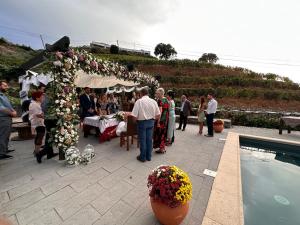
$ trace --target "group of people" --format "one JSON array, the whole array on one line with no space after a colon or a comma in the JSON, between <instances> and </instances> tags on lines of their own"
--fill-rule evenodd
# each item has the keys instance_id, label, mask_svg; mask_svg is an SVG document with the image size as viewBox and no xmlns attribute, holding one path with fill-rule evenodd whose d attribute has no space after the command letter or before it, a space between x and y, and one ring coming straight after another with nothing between
<instances>
[{"instance_id":1,"label":"group of people","mask_svg":"<svg viewBox=\"0 0 300 225\"><path fill-rule=\"evenodd\" d=\"M32 98L24 102L23 106L27 112L24 117L24 121L29 123L32 130L32 134L35 134L34 144L35 146L33 152L36 158L38 163L41 163L41 160L44 155L49 159L56 156L58 154L53 152L53 148L50 139L50 132L52 128L57 124L51 120L44 119L47 112L49 102L46 93L45 94L46 86L41 84L36 91L32 92ZM13 108L8 98L5 94L9 87L8 83L5 81L0 81L0 144L0 159L8 159L13 157L7 153L15 150L8 150L9 137L11 132L12 124L12 118L17 116L16 112Z\"/></svg>"},{"instance_id":2,"label":"group of people","mask_svg":"<svg viewBox=\"0 0 300 225\"><path fill-rule=\"evenodd\" d=\"M148 88L144 87L139 93L139 97L132 100L134 104L131 114L137 122L137 128L140 147L140 154L137 159L143 162L151 160L152 149L155 149L158 154L166 153L166 146L170 146L174 143L175 137L175 121L176 117L175 112L175 102L174 100L175 94L172 90L167 91L166 96L163 88L157 88L155 95L155 100L149 97ZM50 130L56 125L56 121L49 119L45 119L49 101L45 92L46 86L41 84L36 91L32 92L32 98L28 103L28 120L31 126L33 135L35 133L34 145L35 143L34 154L38 163L41 163L42 157L47 154L47 158L51 158L57 155L53 150L52 145L49 140L50 136ZM83 94L78 97L78 102L80 106L80 117L83 119L88 116L112 114L118 112L120 104L114 95L102 95L97 99L91 93L91 89L86 87ZM12 124L12 118L17 116L16 112L13 108L8 98L5 94L9 88L7 82L0 80L0 159L13 158L7 154L11 151L8 148L9 137ZM200 102L198 110L199 134L203 134L203 124L206 119L208 130L207 137L213 137L213 121L217 106L217 102L214 98L213 94L209 93L207 97L208 101L206 104L204 96L200 98ZM184 94L181 98L179 126L177 130L185 131L188 118L192 109L191 103ZM126 130L126 118L116 129L117 135Z\"/></svg>"},{"instance_id":3,"label":"group of people","mask_svg":"<svg viewBox=\"0 0 300 225\"><path fill-rule=\"evenodd\" d=\"M157 88L155 96L155 100L150 98L147 88L142 88L141 93L142 97L135 102L134 107L131 114L137 121L138 136L140 144L140 154L136 159L142 162L151 161L152 151L154 149L158 149L154 152L161 154L166 153L166 146L170 145L174 142L175 136L174 137L175 129L175 111L174 92L170 90L167 92L166 96L163 88ZM200 97L200 104L197 112L199 124L199 134L203 134L203 124L206 118L209 133L204 136L213 137L213 121L217 108L217 103L212 92L207 95L208 102L206 105L204 97ZM188 118L192 109L190 102L184 94L181 97L180 118L178 130L185 131Z\"/></svg>"},{"instance_id":4,"label":"group of people","mask_svg":"<svg viewBox=\"0 0 300 225\"><path fill-rule=\"evenodd\" d=\"M107 115L115 113L119 111L120 105L119 100L112 94L106 95L108 94L103 94L101 95L97 98L95 94L91 93L91 89L89 87L85 87L84 89L84 93L83 94L79 96L78 101L80 108L80 116L82 120L86 117L97 115Z\"/></svg>"}]
</instances>

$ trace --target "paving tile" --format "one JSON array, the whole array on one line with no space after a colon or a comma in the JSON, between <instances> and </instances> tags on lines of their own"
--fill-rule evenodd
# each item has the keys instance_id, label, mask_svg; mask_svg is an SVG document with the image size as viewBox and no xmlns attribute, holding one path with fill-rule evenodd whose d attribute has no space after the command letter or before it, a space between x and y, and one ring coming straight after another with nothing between
<instances>
[{"instance_id":1,"label":"paving tile","mask_svg":"<svg viewBox=\"0 0 300 225\"><path fill-rule=\"evenodd\" d=\"M192 210L192 217L193 217L199 220L203 220L202 219L205 213L208 202L210 195L210 189L203 187L200 192L198 197L194 203Z\"/></svg>"},{"instance_id":2,"label":"paving tile","mask_svg":"<svg viewBox=\"0 0 300 225\"><path fill-rule=\"evenodd\" d=\"M201 224L202 222L202 221L192 217L189 222L188 225L203 225Z\"/></svg>"},{"instance_id":3,"label":"paving tile","mask_svg":"<svg viewBox=\"0 0 300 225\"><path fill-rule=\"evenodd\" d=\"M30 222L30 225L57 225L62 223L62 221L60 217L57 214L53 208L50 212L43 215L38 218L37 219Z\"/></svg>"},{"instance_id":4,"label":"paving tile","mask_svg":"<svg viewBox=\"0 0 300 225\"><path fill-rule=\"evenodd\" d=\"M100 158L100 159L96 161L91 161L93 162L86 165L82 165L81 167L81 171L86 174L89 174L99 169L103 166L105 165L105 163L109 162L109 160L105 158Z\"/></svg>"},{"instance_id":5,"label":"paving tile","mask_svg":"<svg viewBox=\"0 0 300 225\"><path fill-rule=\"evenodd\" d=\"M98 184L94 184L86 189L86 190L75 196L61 205L57 207L56 206L56 210L63 220L65 220L74 214L78 211L96 198L102 194L103 188Z\"/></svg>"},{"instance_id":6,"label":"paving tile","mask_svg":"<svg viewBox=\"0 0 300 225\"><path fill-rule=\"evenodd\" d=\"M192 197L193 199L197 199L199 195L201 188L202 190L204 179L204 177L196 175L195 176L192 172L190 175L189 173L190 180L192 184Z\"/></svg>"},{"instance_id":7,"label":"paving tile","mask_svg":"<svg viewBox=\"0 0 300 225\"><path fill-rule=\"evenodd\" d=\"M52 173L50 173L46 175L41 176L38 178L33 178L33 180L28 183L25 184L12 189L8 191L10 199L12 200L21 196L25 194L50 182L58 178L59 177L53 170Z\"/></svg>"},{"instance_id":8,"label":"paving tile","mask_svg":"<svg viewBox=\"0 0 300 225\"><path fill-rule=\"evenodd\" d=\"M85 178L87 176L79 172L77 173L72 173L68 175L61 177L60 177L57 179L53 180L50 182L42 186L41 187L42 190L44 194L49 195L75 182Z\"/></svg>"},{"instance_id":9,"label":"paving tile","mask_svg":"<svg viewBox=\"0 0 300 225\"><path fill-rule=\"evenodd\" d=\"M91 204L101 215L103 215L115 204L133 188L133 186L123 181L120 182L120 183L108 190L103 192L102 193L98 198L94 200Z\"/></svg>"},{"instance_id":10,"label":"paving tile","mask_svg":"<svg viewBox=\"0 0 300 225\"><path fill-rule=\"evenodd\" d=\"M239 221L239 209L240 205L239 204L238 197L218 190L214 190L211 194L210 200L208 205L207 207L206 216L215 221L224 225L229 225L236 224L236 221Z\"/></svg>"},{"instance_id":11,"label":"paving tile","mask_svg":"<svg viewBox=\"0 0 300 225\"><path fill-rule=\"evenodd\" d=\"M127 219L131 216L135 209L124 202L122 201L120 201L115 205L98 220L95 224L96 225L117 225L124 224Z\"/></svg>"},{"instance_id":12,"label":"paving tile","mask_svg":"<svg viewBox=\"0 0 300 225\"><path fill-rule=\"evenodd\" d=\"M127 182L133 185L146 185L147 183L147 178L151 171L148 167L141 165L140 165L139 169L137 169L131 173L125 178L123 179Z\"/></svg>"},{"instance_id":13,"label":"paving tile","mask_svg":"<svg viewBox=\"0 0 300 225\"><path fill-rule=\"evenodd\" d=\"M61 224L62 225L91 225L95 223L101 216L91 205L84 206L81 210Z\"/></svg>"},{"instance_id":14,"label":"paving tile","mask_svg":"<svg viewBox=\"0 0 300 225\"><path fill-rule=\"evenodd\" d=\"M0 215L10 216L18 212L23 209L24 209L38 201L44 198L45 196L41 191L40 189L37 189L33 191L23 195L20 197L16 199L3 204L0 210Z\"/></svg>"},{"instance_id":15,"label":"paving tile","mask_svg":"<svg viewBox=\"0 0 300 225\"><path fill-rule=\"evenodd\" d=\"M19 225L18 221L15 215L13 215L9 217L8 220L9 221L10 221L12 225Z\"/></svg>"},{"instance_id":16,"label":"paving tile","mask_svg":"<svg viewBox=\"0 0 300 225\"><path fill-rule=\"evenodd\" d=\"M33 178L29 175L25 175L25 176L20 177L14 180L8 181L10 182L3 183L2 184L3 180L1 181L0 188L0 192L4 192L16 187L21 186L19 185L23 185L31 181L32 179Z\"/></svg>"},{"instance_id":17,"label":"paving tile","mask_svg":"<svg viewBox=\"0 0 300 225\"><path fill-rule=\"evenodd\" d=\"M214 189L215 188L221 191L226 192L233 195L238 195L239 192L238 177L232 175L224 172L219 172L221 173L218 173L215 179L214 185Z\"/></svg>"},{"instance_id":18,"label":"paving tile","mask_svg":"<svg viewBox=\"0 0 300 225\"><path fill-rule=\"evenodd\" d=\"M109 172L111 172L111 173L122 167L123 165L127 163L127 160L121 159L117 159L119 160L109 160L105 162L104 162L102 167Z\"/></svg>"},{"instance_id":19,"label":"paving tile","mask_svg":"<svg viewBox=\"0 0 300 225\"><path fill-rule=\"evenodd\" d=\"M56 173L60 176L65 176L78 171L80 170L80 168L76 166L76 167L67 166L65 165L61 165L61 167L56 170Z\"/></svg>"},{"instance_id":20,"label":"paving tile","mask_svg":"<svg viewBox=\"0 0 300 225\"><path fill-rule=\"evenodd\" d=\"M80 179L76 179L74 183L73 181L70 185L76 192L80 192L87 188L88 186L98 182L100 180L106 176L111 174L102 168L99 169L93 172L88 175L84 175L84 178Z\"/></svg>"},{"instance_id":21,"label":"paving tile","mask_svg":"<svg viewBox=\"0 0 300 225\"><path fill-rule=\"evenodd\" d=\"M148 197L149 192L147 186L138 186L133 189L127 194L122 198L123 201L128 204L134 208L138 208L143 202L149 199L149 195Z\"/></svg>"},{"instance_id":22,"label":"paving tile","mask_svg":"<svg viewBox=\"0 0 300 225\"><path fill-rule=\"evenodd\" d=\"M1 192L0 195L0 209L1 207L4 203L5 203L9 201L9 197L7 192Z\"/></svg>"},{"instance_id":23,"label":"paving tile","mask_svg":"<svg viewBox=\"0 0 300 225\"><path fill-rule=\"evenodd\" d=\"M134 212L134 214L126 221L125 225L154 225L159 224L156 218L153 213L150 202L150 200L146 201Z\"/></svg>"},{"instance_id":24,"label":"paving tile","mask_svg":"<svg viewBox=\"0 0 300 225\"><path fill-rule=\"evenodd\" d=\"M61 205L69 199L75 195L75 193L72 188L67 186L59 191L47 197L36 203L17 213L17 217L20 225L24 225L29 223L29 222L34 220L47 213L52 209Z\"/></svg>"},{"instance_id":25,"label":"paving tile","mask_svg":"<svg viewBox=\"0 0 300 225\"><path fill-rule=\"evenodd\" d=\"M122 167L120 168L109 175L100 180L98 183L102 185L103 187L108 189L114 186L130 174L129 173L133 172L132 171L124 167Z\"/></svg>"},{"instance_id":26,"label":"paving tile","mask_svg":"<svg viewBox=\"0 0 300 225\"><path fill-rule=\"evenodd\" d=\"M220 224L215 221L214 221L211 219L205 216L203 220L202 225L223 225L221 224Z\"/></svg>"}]
</instances>

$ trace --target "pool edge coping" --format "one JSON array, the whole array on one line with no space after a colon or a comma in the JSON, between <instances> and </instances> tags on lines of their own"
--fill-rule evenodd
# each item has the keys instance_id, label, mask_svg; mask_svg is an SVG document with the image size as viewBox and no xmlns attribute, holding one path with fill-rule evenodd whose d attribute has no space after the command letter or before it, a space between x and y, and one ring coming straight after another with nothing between
<instances>
[{"instance_id":1,"label":"pool edge coping","mask_svg":"<svg viewBox=\"0 0 300 225\"><path fill-rule=\"evenodd\" d=\"M205 214L203 218L202 225L244 225L244 223L242 193L241 173L240 166L240 155L239 134L237 133L229 132L227 136L219 164L216 177L215 177L207 207Z\"/></svg>"}]
</instances>

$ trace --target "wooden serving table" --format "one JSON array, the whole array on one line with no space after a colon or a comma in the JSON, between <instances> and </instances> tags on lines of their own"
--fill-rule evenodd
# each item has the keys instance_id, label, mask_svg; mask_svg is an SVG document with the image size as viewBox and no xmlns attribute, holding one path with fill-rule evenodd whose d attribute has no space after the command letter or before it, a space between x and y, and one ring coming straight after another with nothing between
<instances>
[{"instance_id":1,"label":"wooden serving table","mask_svg":"<svg viewBox=\"0 0 300 225\"><path fill-rule=\"evenodd\" d=\"M291 128L295 128L299 126L300 126L300 117L290 116L284 116L280 118L279 134L281 135L282 133L282 129L283 131L284 127L287 127L288 133L291 133Z\"/></svg>"}]
</instances>

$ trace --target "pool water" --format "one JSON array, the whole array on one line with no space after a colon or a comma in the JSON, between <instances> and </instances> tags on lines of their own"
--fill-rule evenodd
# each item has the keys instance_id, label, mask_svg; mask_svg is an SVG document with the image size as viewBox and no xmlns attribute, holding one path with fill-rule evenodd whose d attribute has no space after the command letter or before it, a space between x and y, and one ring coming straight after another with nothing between
<instances>
[{"instance_id":1,"label":"pool water","mask_svg":"<svg viewBox=\"0 0 300 225\"><path fill-rule=\"evenodd\" d=\"M240 138L241 152L241 164L242 184L244 213L245 225L300 225L300 146L281 144L244 138Z\"/></svg>"}]
</instances>

